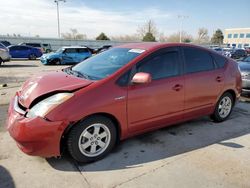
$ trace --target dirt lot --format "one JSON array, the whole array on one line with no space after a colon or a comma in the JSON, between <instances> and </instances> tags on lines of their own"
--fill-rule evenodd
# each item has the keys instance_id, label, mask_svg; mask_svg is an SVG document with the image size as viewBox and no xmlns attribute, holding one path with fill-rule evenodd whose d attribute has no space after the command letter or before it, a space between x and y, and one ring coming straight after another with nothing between
<instances>
[{"instance_id":1,"label":"dirt lot","mask_svg":"<svg viewBox=\"0 0 250 188\"><path fill-rule=\"evenodd\" d=\"M18 150L14 142L4 128L4 124L7 110L7 105L11 96L13 96L15 92L26 78L39 72L61 69L63 66L58 67L54 66L43 66L37 61L17 61L10 62L0 68L0 84L7 83L8 87L0 87L0 188L9 187L110 187L193 187L246 187L250 187L250 103L242 101L237 104L229 120L225 122L218 124L212 122L206 117L201 118L172 127L166 128L124 141L117 146L113 152L103 160L89 164L79 164L72 160L67 156L57 159L54 158L48 159L27 156Z\"/></svg>"}]
</instances>

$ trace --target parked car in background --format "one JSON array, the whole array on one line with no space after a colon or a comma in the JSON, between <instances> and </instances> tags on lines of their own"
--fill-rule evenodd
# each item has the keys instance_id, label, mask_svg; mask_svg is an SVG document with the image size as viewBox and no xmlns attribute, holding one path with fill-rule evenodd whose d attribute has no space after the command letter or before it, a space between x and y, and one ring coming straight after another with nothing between
<instances>
[{"instance_id":1,"label":"parked car in background","mask_svg":"<svg viewBox=\"0 0 250 188\"><path fill-rule=\"evenodd\" d=\"M42 42L42 47L44 52L47 53L48 53L52 52L52 48L50 44L46 43L47 44L43 43Z\"/></svg>"},{"instance_id":2,"label":"parked car in background","mask_svg":"<svg viewBox=\"0 0 250 188\"><path fill-rule=\"evenodd\" d=\"M42 50L34 47L28 46L16 45L12 45L8 47L10 54L12 58L27 58L31 60L35 60L37 58L41 57L43 53L42 54Z\"/></svg>"},{"instance_id":3,"label":"parked car in background","mask_svg":"<svg viewBox=\"0 0 250 188\"><path fill-rule=\"evenodd\" d=\"M189 44L179 43L140 43L136 44L128 44L113 48L90 58L81 63L63 70L35 76L27 80L11 101L8 112L7 129L16 142L18 147L27 154L48 157L61 155L63 150L67 149L72 157L79 162L89 162L101 159L110 152L118 141L143 133L203 116L208 115L216 122L223 122L229 117L241 91L241 76L236 62L211 50ZM62 48L61 52L80 48Z\"/></svg>"},{"instance_id":4,"label":"parked car in background","mask_svg":"<svg viewBox=\"0 0 250 188\"><path fill-rule=\"evenodd\" d=\"M2 63L5 62L10 61L11 57L9 53L9 51L7 47L1 43L0 44L0 67Z\"/></svg>"},{"instance_id":5,"label":"parked car in background","mask_svg":"<svg viewBox=\"0 0 250 188\"><path fill-rule=\"evenodd\" d=\"M245 49L248 55L250 55L250 47L245 47Z\"/></svg>"},{"instance_id":6,"label":"parked car in background","mask_svg":"<svg viewBox=\"0 0 250 188\"><path fill-rule=\"evenodd\" d=\"M105 51L113 47L111 46L113 45L105 45L101 47L96 50L96 53L100 53Z\"/></svg>"},{"instance_id":7,"label":"parked car in background","mask_svg":"<svg viewBox=\"0 0 250 188\"><path fill-rule=\"evenodd\" d=\"M51 65L70 64L76 64L92 56L92 54L88 48L86 47L82 47L78 46L80 47L63 47L57 50L56 52L52 53L45 54L41 57L40 61L41 59L42 64L47 65Z\"/></svg>"},{"instance_id":8,"label":"parked car in background","mask_svg":"<svg viewBox=\"0 0 250 188\"><path fill-rule=\"evenodd\" d=\"M234 59L246 58L245 57L247 56L247 52L243 49L233 49L231 52L231 56L230 57Z\"/></svg>"},{"instance_id":9,"label":"parked car in background","mask_svg":"<svg viewBox=\"0 0 250 188\"><path fill-rule=\"evenodd\" d=\"M231 57L231 52L234 50L231 48L223 48L224 53L222 54L227 57Z\"/></svg>"},{"instance_id":10,"label":"parked car in background","mask_svg":"<svg viewBox=\"0 0 250 188\"><path fill-rule=\"evenodd\" d=\"M29 46L34 47L39 49L44 53L45 52L43 48L41 43L26 43L22 42L24 43L19 43L19 45L25 46Z\"/></svg>"},{"instance_id":11,"label":"parked car in background","mask_svg":"<svg viewBox=\"0 0 250 188\"><path fill-rule=\"evenodd\" d=\"M10 46L12 44L8 41L0 41L0 43L1 43L6 47Z\"/></svg>"},{"instance_id":12,"label":"parked car in background","mask_svg":"<svg viewBox=\"0 0 250 188\"><path fill-rule=\"evenodd\" d=\"M250 56L238 62L239 68L241 73L242 81L242 95L248 95L249 97L250 93Z\"/></svg>"},{"instance_id":13,"label":"parked car in background","mask_svg":"<svg viewBox=\"0 0 250 188\"><path fill-rule=\"evenodd\" d=\"M213 50L222 55L224 54L224 52L223 48L217 47L211 49L213 49Z\"/></svg>"}]
</instances>

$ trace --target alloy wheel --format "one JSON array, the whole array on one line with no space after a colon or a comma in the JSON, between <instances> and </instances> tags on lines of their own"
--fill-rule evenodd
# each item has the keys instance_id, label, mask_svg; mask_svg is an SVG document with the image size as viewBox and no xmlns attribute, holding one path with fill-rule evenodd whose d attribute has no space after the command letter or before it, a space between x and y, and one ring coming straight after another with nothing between
<instances>
[{"instance_id":1,"label":"alloy wheel","mask_svg":"<svg viewBox=\"0 0 250 188\"><path fill-rule=\"evenodd\" d=\"M110 143L111 138L111 134L107 126L103 124L97 123L98 124L93 124L86 128L81 134L79 138L78 145L80 152L86 156L91 157L95 157L101 154L106 150Z\"/></svg>"}]
</instances>

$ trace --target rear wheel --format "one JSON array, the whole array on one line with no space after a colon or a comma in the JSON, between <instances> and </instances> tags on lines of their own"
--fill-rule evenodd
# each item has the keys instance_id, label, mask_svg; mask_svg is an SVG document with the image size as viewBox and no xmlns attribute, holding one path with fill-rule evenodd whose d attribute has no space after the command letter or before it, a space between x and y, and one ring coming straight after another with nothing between
<instances>
[{"instance_id":1,"label":"rear wheel","mask_svg":"<svg viewBox=\"0 0 250 188\"><path fill-rule=\"evenodd\" d=\"M79 162L90 162L98 160L102 158L111 151L114 146L116 142L116 129L114 123L110 119L103 116L93 116L77 124L73 127L69 133L67 143L68 148L69 152L73 158Z\"/></svg>"},{"instance_id":2,"label":"rear wheel","mask_svg":"<svg viewBox=\"0 0 250 188\"><path fill-rule=\"evenodd\" d=\"M30 54L29 56L29 60L36 60L36 58L37 58L35 54Z\"/></svg>"},{"instance_id":3,"label":"rear wheel","mask_svg":"<svg viewBox=\"0 0 250 188\"><path fill-rule=\"evenodd\" d=\"M227 119L230 115L231 114L234 103L233 95L227 92L226 91L220 98L216 105L215 111L214 112L211 117L215 122L221 122Z\"/></svg>"}]
</instances>

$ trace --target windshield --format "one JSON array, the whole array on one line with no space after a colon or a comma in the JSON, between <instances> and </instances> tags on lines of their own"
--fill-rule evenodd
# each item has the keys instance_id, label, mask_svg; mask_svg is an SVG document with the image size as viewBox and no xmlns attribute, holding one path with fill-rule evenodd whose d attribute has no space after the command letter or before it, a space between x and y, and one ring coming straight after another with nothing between
<instances>
[{"instance_id":1,"label":"windshield","mask_svg":"<svg viewBox=\"0 0 250 188\"><path fill-rule=\"evenodd\" d=\"M60 48L55 52L58 53L62 53L64 50L64 48Z\"/></svg>"},{"instance_id":2,"label":"windshield","mask_svg":"<svg viewBox=\"0 0 250 188\"><path fill-rule=\"evenodd\" d=\"M100 80L107 77L115 72L119 69L144 52L144 50L136 49L116 48L114 48L97 55L90 58L77 65L72 68L72 71L77 72L92 80Z\"/></svg>"}]
</instances>

